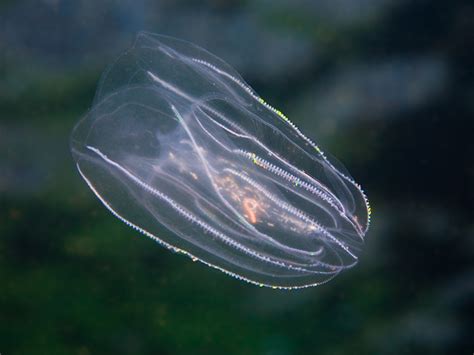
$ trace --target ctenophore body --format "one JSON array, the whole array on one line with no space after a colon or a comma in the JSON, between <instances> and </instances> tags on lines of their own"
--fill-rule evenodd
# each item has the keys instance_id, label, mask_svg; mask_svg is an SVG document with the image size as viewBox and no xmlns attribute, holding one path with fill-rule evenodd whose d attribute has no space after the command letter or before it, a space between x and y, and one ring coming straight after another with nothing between
<instances>
[{"instance_id":1,"label":"ctenophore body","mask_svg":"<svg viewBox=\"0 0 474 355\"><path fill-rule=\"evenodd\" d=\"M178 39L149 33L139 33L131 48L122 54L103 74L91 109L76 125L71 136L71 150L79 172L90 188L109 211L126 224L168 248L184 254L238 278L260 285L281 288L298 288L321 284L333 278L340 272L355 265L361 252L369 223L370 213L368 202L360 187L338 163L330 159L283 114L260 98L228 64L200 47Z\"/></svg>"}]
</instances>

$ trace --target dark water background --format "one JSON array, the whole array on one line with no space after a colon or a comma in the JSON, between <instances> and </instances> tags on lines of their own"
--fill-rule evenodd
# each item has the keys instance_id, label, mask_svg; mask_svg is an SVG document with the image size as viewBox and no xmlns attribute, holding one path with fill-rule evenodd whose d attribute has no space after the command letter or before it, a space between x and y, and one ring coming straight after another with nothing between
<instances>
[{"instance_id":1,"label":"dark water background","mask_svg":"<svg viewBox=\"0 0 474 355\"><path fill-rule=\"evenodd\" d=\"M474 350L474 148L474 3L470 1L342 0L172 1L131 0L117 1L55 0L33 1L0 1L0 354L271 354L472 354ZM373 207L373 222L360 264L324 286L297 291L279 291L253 286L167 251L125 226L107 212L78 176L69 152L68 137L73 125L90 107L100 72L127 46L140 29L194 41L231 64L263 98L286 113L301 129L340 160L365 189Z\"/></svg>"}]
</instances>

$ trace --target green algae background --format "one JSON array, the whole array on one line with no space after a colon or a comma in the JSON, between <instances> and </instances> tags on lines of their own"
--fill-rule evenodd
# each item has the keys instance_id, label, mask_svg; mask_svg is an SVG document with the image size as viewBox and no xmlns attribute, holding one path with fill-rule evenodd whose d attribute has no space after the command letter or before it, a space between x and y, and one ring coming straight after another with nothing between
<instances>
[{"instance_id":1,"label":"green algae background","mask_svg":"<svg viewBox=\"0 0 474 355\"><path fill-rule=\"evenodd\" d=\"M473 352L474 306L474 171L472 138L474 110L474 6L468 1L281 1L66 1L37 1L20 0L0 3L0 354L271 354L469 354ZM359 264L324 286L295 291L283 291L261 288L239 281L163 248L124 225L102 206L78 175L69 151L69 134L74 124L91 106L101 71L129 46L139 30L161 33L195 42L230 63L264 99L281 110L324 149L339 158L367 193L373 209L373 220Z\"/></svg>"}]
</instances>

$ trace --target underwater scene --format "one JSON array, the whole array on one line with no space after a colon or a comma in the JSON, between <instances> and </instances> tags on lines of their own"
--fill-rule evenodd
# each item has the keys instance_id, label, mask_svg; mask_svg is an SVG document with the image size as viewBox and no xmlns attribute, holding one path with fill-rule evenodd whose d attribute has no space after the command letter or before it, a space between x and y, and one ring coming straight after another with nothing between
<instances>
[{"instance_id":1,"label":"underwater scene","mask_svg":"<svg viewBox=\"0 0 474 355\"><path fill-rule=\"evenodd\" d=\"M315 354L470 354L474 351L474 304L474 124L474 5L467 1L418 1L285 0L130 1L19 0L0 2L0 286L0 354L253 354L274 355Z\"/></svg>"}]
</instances>

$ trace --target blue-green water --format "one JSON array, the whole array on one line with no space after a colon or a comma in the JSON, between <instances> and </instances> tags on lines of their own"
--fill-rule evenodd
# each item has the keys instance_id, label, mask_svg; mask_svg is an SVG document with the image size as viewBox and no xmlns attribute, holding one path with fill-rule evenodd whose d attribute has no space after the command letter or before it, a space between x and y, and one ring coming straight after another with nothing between
<instances>
[{"instance_id":1,"label":"blue-green water","mask_svg":"<svg viewBox=\"0 0 474 355\"><path fill-rule=\"evenodd\" d=\"M150 1L94 2L21 0L0 3L0 273L0 354L442 354L473 353L474 344L469 330L474 328L473 167L472 125L474 90L474 7L467 1L444 2L348 1ZM373 208L373 217L358 264L327 284L302 290L287 291L258 288L168 251L113 218L82 182L69 151L69 135L74 124L90 109L101 72L120 52L129 47L139 30L162 33L194 42L229 62L268 103L282 110L300 129L341 160L367 194Z\"/></svg>"}]
</instances>

